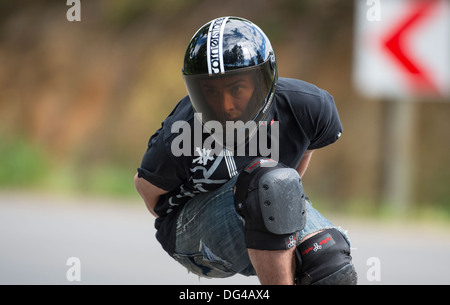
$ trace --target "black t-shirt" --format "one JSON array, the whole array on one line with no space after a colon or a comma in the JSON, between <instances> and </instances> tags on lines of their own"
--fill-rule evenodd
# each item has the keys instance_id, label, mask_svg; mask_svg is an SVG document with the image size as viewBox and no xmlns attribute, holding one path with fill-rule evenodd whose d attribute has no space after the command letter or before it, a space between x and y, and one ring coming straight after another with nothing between
<instances>
[{"instance_id":1,"label":"black t-shirt","mask_svg":"<svg viewBox=\"0 0 450 305\"><path fill-rule=\"evenodd\" d=\"M214 190L218 188L234 176L252 160L256 157L253 153L243 155L224 150L216 156L201 146L208 134L204 133L200 141L194 139L194 113L188 95L177 104L177 105L167 118L163 121L162 125L149 140L148 147L137 174L159 188L169 192L165 195L161 196L155 208L155 212L159 215L155 223L157 231L156 237L169 254L173 255L175 244L175 225L181 206L197 194ZM273 102L269 110L269 114L266 120L267 138L271 135L271 123L278 122L279 134L279 142L278 161L292 168L297 167L305 151L320 148L335 142L340 136L342 132L342 128L333 98L328 92L306 82L293 79L279 78ZM186 131L192 135L192 141L184 141L184 145L191 145L191 153L179 156L173 154L172 144L175 140L179 144L180 131ZM172 131L172 125L176 122L178 127ZM268 157L258 150L258 156ZM183 129L177 128L184 125Z\"/></svg>"}]
</instances>

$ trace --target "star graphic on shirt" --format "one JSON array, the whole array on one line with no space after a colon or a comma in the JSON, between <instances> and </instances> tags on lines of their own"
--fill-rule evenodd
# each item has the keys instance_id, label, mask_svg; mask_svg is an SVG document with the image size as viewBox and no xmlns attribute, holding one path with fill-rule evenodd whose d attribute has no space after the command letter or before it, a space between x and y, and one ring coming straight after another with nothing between
<instances>
[{"instance_id":1,"label":"star graphic on shirt","mask_svg":"<svg viewBox=\"0 0 450 305\"><path fill-rule=\"evenodd\" d=\"M200 149L200 147L196 147L196 150L199 156L199 157L193 160L193 163L197 163L201 165L206 165L208 161L213 160L215 159L210 155L210 154L212 150L210 149L206 149L204 148Z\"/></svg>"}]
</instances>

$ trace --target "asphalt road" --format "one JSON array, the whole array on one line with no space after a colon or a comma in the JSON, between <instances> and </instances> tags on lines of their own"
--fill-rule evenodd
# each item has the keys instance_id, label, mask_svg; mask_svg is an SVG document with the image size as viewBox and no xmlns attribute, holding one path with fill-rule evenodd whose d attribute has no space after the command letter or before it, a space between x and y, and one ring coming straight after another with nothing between
<instances>
[{"instance_id":1,"label":"asphalt road","mask_svg":"<svg viewBox=\"0 0 450 305\"><path fill-rule=\"evenodd\" d=\"M190 274L165 253L154 238L153 218L138 199L128 202L91 198L74 198L59 196L36 194L0 193L0 284L156 284L160 285L181 284L235 284L259 284L256 277L235 276L227 279L199 279L196 275ZM325 215L334 222L346 228L352 240L353 260L359 275L359 284L450 284L450 226L432 226L428 224L412 224L384 223Z\"/></svg>"}]
</instances>

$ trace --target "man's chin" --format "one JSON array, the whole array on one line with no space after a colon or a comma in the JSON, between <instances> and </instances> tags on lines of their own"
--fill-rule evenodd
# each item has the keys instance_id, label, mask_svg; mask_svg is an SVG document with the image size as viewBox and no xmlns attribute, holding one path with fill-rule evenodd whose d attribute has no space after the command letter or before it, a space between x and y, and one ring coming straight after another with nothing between
<instances>
[{"instance_id":1,"label":"man's chin","mask_svg":"<svg viewBox=\"0 0 450 305\"><path fill-rule=\"evenodd\" d=\"M229 121L232 122L242 121L242 116L236 115L232 115L234 116L228 116L225 118L225 122Z\"/></svg>"}]
</instances>

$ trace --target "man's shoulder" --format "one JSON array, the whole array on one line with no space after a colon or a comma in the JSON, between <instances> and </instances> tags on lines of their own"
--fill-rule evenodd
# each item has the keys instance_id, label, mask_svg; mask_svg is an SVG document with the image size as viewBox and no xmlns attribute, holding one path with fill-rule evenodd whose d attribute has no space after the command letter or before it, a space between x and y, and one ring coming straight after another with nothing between
<instances>
[{"instance_id":1,"label":"man's shoulder","mask_svg":"<svg viewBox=\"0 0 450 305\"><path fill-rule=\"evenodd\" d=\"M180 100L169 115L167 119L169 119L172 121L187 121L192 120L194 113L191 102L190 101L189 96L185 96L184 98Z\"/></svg>"},{"instance_id":2,"label":"man's shoulder","mask_svg":"<svg viewBox=\"0 0 450 305\"><path fill-rule=\"evenodd\" d=\"M276 89L279 94L292 94L307 95L320 97L323 93L322 94L323 90L312 84L302 80L297 79L280 77L277 84L277 89Z\"/></svg>"},{"instance_id":3,"label":"man's shoulder","mask_svg":"<svg viewBox=\"0 0 450 305\"><path fill-rule=\"evenodd\" d=\"M176 127L178 129L182 128L187 125L192 124L194 116L194 112L192 106L190 102L189 96L186 96L178 103L164 121L162 125L165 135L165 139L170 137L174 135L171 131L173 124L177 122Z\"/></svg>"},{"instance_id":4,"label":"man's shoulder","mask_svg":"<svg viewBox=\"0 0 450 305\"><path fill-rule=\"evenodd\" d=\"M333 101L332 96L326 91L312 84L302 80L289 78L281 78L280 76L277 86L276 93L278 104L287 104L296 109L302 109L304 108L320 110L323 105L326 101Z\"/></svg>"}]
</instances>

